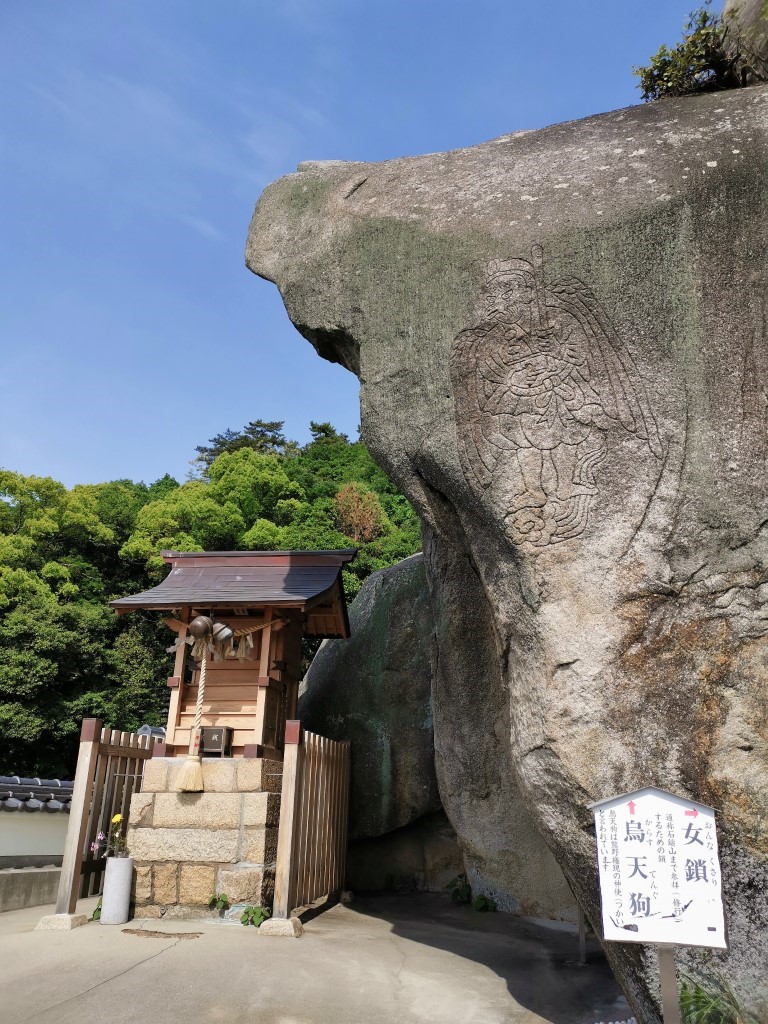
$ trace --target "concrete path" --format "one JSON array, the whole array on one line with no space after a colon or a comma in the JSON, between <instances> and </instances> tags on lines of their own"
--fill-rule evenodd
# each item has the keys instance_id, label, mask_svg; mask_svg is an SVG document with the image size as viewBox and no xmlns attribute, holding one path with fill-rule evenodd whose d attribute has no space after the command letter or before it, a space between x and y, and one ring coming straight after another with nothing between
<instances>
[{"instance_id":1,"label":"concrete path","mask_svg":"<svg viewBox=\"0 0 768 1024\"><path fill-rule=\"evenodd\" d=\"M154 1020L167 1024L466 1024L583 1024L627 1018L630 1013L596 945L590 947L590 965L582 969L570 962L577 956L576 934L501 914L480 914L433 895L400 896L361 899L349 906L334 906L307 923L301 939L261 937L255 929L217 922L140 920L120 927L90 924L70 932L34 932L35 923L52 908L43 907L0 914L0 1020L5 1024L102 1024L107 1019L132 1024ZM82 901L78 911L87 913L96 900Z\"/></svg>"}]
</instances>

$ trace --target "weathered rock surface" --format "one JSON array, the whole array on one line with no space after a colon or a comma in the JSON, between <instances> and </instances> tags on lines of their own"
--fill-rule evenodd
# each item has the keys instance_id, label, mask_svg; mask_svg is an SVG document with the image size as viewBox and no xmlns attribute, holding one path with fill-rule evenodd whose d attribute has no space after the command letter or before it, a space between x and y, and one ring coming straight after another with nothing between
<instances>
[{"instance_id":1,"label":"weathered rock surface","mask_svg":"<svg viewBox=\"0 0 768 1024\"><path fill-rule=\"evenodd\" d=\"M587 802L651 783L717 807L731 942L730 954L686 953L708 973L721 972L749 1004L768 963L768 501L767 177L766 124L768 89L759 87L638 107L534 132L517 133L468 150L373 164L309 164L265 190L252 221L246 262L254 272L277 283L291 319L324 357L343 363L360 377L363 433L374 454L415 504L423 523L425 562L436 624L435 741L440 792L450 821L490 874L505 870L504 834L519 792L595 925L599 920L594 834ZM640 1021L658 1022L654 952L627 944L606 950ZM514 786L497 785L500 764L514 775Z\"/></svg>"},{"instance_id":2,"label":"weathered rock surface","mask_svg":"<svg viewBox=\"0 0 768 1024\"><path fill-rule=\"evenodd\" d=\"M736 58L737 71L741 80L746 84L768 81L768 8L763 0L726 0L724 7L725 43L726 49L732 57Z\"/></svg>"},{"instance_id":3,"label":"weathered rock surface","mask_svg":"<svg viewBox=\"0 0 768 1024\"><path fill-rule=\"evenodd\" d=\"M452 656L452 668L444 668L440 678L455 680L455 691L447 705L443 685L435 690L441 717L446 719L437 734L445 798L460 834L461 852L455 847L456 835L434 824L442 806L436 773L432 693L438 647L423 558L420 553L368 578L350 608L351 639L324 643L309 668L298 712L306 727L334 739L351 739L350 835L353 840L386 836L381 843L351 848L349 862L349 883L352 888L370 888L388 875L417 879L418 887L437 888L446 873L428 866L435 858L444 860L451 878L465 869L475 891L492 895L502 909L534 916L575 920L576 908L572 894L517 790L507 746L493 739L493 723L509 714L488 690L474 659L489 655L469 641ZM473 788L462 788L469 774L461 771L454 786L452 762L457 758L473 760ZM482 700L487 721L484 736L472 738L478 726L477 702ZM459 721L450 725L451 707Z\"/></svg>"},{"instance_id":4,"label":"weathered rock surface","mask_svg":"<svg viewBox=\"0 0 768 1024\"><path fill-rule=\"evenodd\" d=\"M415 891L446 893L448 884L466 870L456 836L444 813L439 812L426 815L404 827L379 837L359 841L350 845L347 857L347 887L354 892Z\"/></svg>"},{"instance_id":5,"label":"weathered rock surface","mask_svg":"<svg viewBox=\"0 0 768 1024\"><path fill-rule=\"evenodd\" d=\"M435 774L430 660L433 626L422 556L417 555L368 578L349 609L352 638L342 641L325 641L309 668L300 698L299 715L307 728L333 739L351 740L350 839L375 837L401 827L441 807Z\"/></svg>"}]
</instances>

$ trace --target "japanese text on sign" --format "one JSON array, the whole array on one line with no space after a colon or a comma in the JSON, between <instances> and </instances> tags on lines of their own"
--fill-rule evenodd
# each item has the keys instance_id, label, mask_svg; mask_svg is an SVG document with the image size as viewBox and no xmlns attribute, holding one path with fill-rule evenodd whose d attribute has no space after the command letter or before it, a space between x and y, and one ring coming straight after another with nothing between
<instances>
[{"instance_id":1,"label":"japanese text on sign","mask_svg":"<svg viewBox=\"0 0 768 1024\"><path fill-rule=\"evenodd\" d=\"M721 881L714 811L704 805L687 801L653 787L594 804L604 937L611 941L657 943L727 948L721 894Z\"/></svg>"}]
</instances>

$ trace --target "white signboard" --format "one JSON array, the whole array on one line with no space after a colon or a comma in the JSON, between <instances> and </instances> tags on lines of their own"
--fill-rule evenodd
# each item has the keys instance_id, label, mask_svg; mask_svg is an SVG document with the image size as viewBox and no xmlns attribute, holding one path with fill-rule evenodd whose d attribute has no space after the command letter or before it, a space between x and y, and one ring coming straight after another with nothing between
<instances>
[{"instance_id":1,"label":"white signboard","mask_svg":"<svg viewBox=\"0 0 768 1024\"><path fill-rule=\"evenodd\" d=\"M714 809L686 800L652 787L592 804L595 817L604 938L611 941L652 943L727 948L721 894L721 882Z\"/></svg>"}]
</instances>

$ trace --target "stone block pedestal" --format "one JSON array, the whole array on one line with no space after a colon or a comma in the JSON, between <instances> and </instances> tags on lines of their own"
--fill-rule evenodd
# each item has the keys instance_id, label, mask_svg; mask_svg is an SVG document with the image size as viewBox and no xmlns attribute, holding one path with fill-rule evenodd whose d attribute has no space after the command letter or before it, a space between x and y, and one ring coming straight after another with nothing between
<instances>
[{"instance_id":1,"label":"stone block pedestal","mask_svg":"<svg viewBox=\"0 0 768 1024\"><path fill-rule=\"evenodd\" d=\"M302 923L298 917L291 917L287 919L282 919L272 918L262 923L259 928L259 934L272 936L293 937L300 937L304 931Z\"/></svg>"},{"instance_id":2,"label":"stone block pedestal","mask_svg":"<svg viewBox=\"0 0 768 1024\"><path fill-rule=\"evenodd\" d=\"M84 925L88 923L88 916L81 914L73 914L64 913L60 914L47 915L41 918L35 927L35 930L45 930L68 931Z\"/></svg>"},{"instance_id":3,"label":"stone block pedestal","mask_svg":"<svg viewBox=\"0 0 768 1024\"><path fill-rule=\"evenodd\" d=\"M272 906L282 763L257 759L203 759L204 793L176 793L175 782L183 758L154 758L146 763L142 789L131 800L127 846L135 864L134 887L135 917L190 918L217 914L207 907L211 895L226 894L231 903Z\"/></svg>"}]
</instances>

